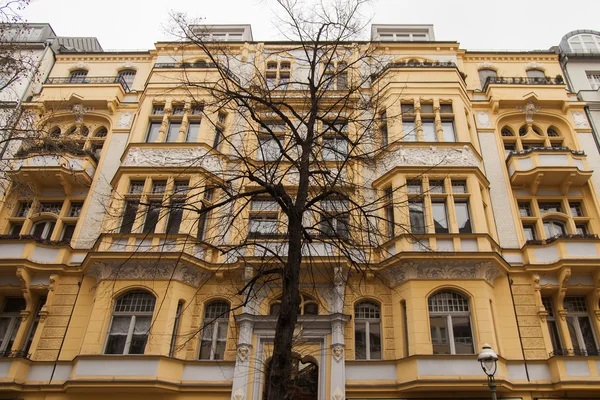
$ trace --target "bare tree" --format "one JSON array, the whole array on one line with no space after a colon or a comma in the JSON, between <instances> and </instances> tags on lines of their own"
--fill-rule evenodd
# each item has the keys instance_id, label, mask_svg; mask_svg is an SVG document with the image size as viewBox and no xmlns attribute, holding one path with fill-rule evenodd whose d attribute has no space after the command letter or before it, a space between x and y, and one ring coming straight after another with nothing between
<instances>
[{"instance_id":1,"label":"bare tree","mask_svg":"<svg viewBox=\"0 0 600 400\"><path fill-rule=\"evenodd\" d=\"M296 326L301 302L300 283L326 279L342 286L351 271L366 274L384 243L396 234L411 232L386 212L386 202L390 202L392 193L374 190L376 159L390 144L383 126L392 117L381 105L384 84L372 78L382 72L388 61L373 43L358 40L367 24L361 13L367 0L305 4L290 0L279 0L278 26L288 42L280 46L255 46L253 53L237 44L216 40L210 27L193 23L181 14L174 14L180 59L189 54L199 54L205 60L192 64L180 64L181 72L169 90L183 92L205 111L203 120L213 125L215 134L211 152L185 163L218 172L206 175L196 189L203 191L202 200L180 206L199 214L196 237L221 255L222 260L240 260L246 271L244 284L238 290L242 307L252 302L264 286L280 287L282 292L265 392L268 399L290 399L289 388ZM160 206L149 202L141 205L158 215ZM135 224L134 218L124 218L122 223Z\"/></svg>"}]
</instances>

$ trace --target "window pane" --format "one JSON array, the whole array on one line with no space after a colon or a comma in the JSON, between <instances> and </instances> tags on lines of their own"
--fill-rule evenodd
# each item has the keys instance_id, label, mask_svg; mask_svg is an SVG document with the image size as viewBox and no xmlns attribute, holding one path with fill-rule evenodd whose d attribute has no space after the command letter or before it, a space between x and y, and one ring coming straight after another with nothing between
<instances>
[{"instance_id":1,"label":"window pane","mask_svg":"<svg viewBox=\"0 0 600 400\"><path fill-rule=\"evenodd\" d=\"M183 212L184 202L182 201L173 201L170 208L167 229L167 234L175 234L179 233L179 229L181 224Z\"/></svg>"},{"instance_id":2,"label":"window pane","mask_svg":"<svg viewBox=\"0 0 600 400\"><path fill-rule=\"evenodd\" d=\"M468 203L455 203L456 218L459 230L459 233L472 233Z\"/></svg>"},{"instance_id":3,"label":"window pane","mask_svg":"<svg viewBox=\"0 0 600 400\"><path fill-rule=\"evenodd\" d=\"M431 103L424 103L422 104L421 105L421 113L432 114L433 112L433 104Z\"/></svg>"},{"instance_id":4,"label":"window pane","mask_svg":"<svg viewBox=\"0 0 600 400\"><path fill-rule=\"evenodd\" d=\"M105 354L124 354L125 345L132 317L118 316L113 317L113 318L110 332L106 347Z\"/></svg>"},{"instance_id":5,"label":"window pane","mask_svg":"<svg viewBox=\"0 0 600 400\"><path fill-rule=\"evenodd\" d=\"M588 355L597 355L597 348L590 319L586 316L579 316L578 319L581 332L585 347Z\"/></svg>"},{"instance_id":6,"label":"window pane","mask_svg":"<svg viewBox=\"0 0 600 400\"><path fill-rule=\"evenodd\" d=\"M560 340L560 338L557 326L555 321L550 321L550 319L547 323L553 348L554 351L558 351L557 350L562 348Z\"/></svg>"},{"instance_id":7,"label":"window pane","mask_svg":"<svg viewBox=\"0 0 600 400\"><path fill-rule=\"evenodd\" d=\"M567 317L567 324L569 332L573 347L574 350L580 350L580 344L577 335L577 330L575 326L576 323L577 325L577 321L576 317Z\"/></svg>"},{"instance_id":8,"label":"window pane","mask_svg":"<svg viewBox=\"0 0 600 400\"><path fill-rule=\"evenodd\" d=\"M442 121L443 135L445 143L446 142L455 142L456 140L453 121Z\"/></svg>"},{"instance_id":9,"label":"window pane","mask_svg":"<svg viewBox=\"0 0 600 400\"><path fill-rule=\"evenodd\" d=\"M366 327L364 322L355 322L355 359L359 359L362 360L366 359Z\"/></svg>"},{"instance_id":10,"label":"window pane","mask_svg":"<svg viewBox=\"0 0 600 400\"><path fill-rule=\"evenodd\" d=\"M145 347L148 339L148 333L151 326L151 317L142 317L138 316L137 315L131 342L129 350L129 354L144 354Z\"/></svg>"},{"instance_id":11,"label":"window pane","mask_svg":"<svg viewBox=\"0 0 600 400\"><path fill-rule=\"evenodd\" d=\"M470 317L457 317L453 316L452 319L454 340L455 346L455 350L456 354L473 354L474 351L473 346L473 342L470 321Z\"/></svg>"},{"instance_id":12,"label":"window pane","mask_svg":"<svg viewBox=\"0 0 600 400\"><path fill-rule=\"evenodd\" d=\"M535 229L533 225L524 225L523 228L525 239L529 241L530 240L536 240L536 238Z\"/></svg>"},{"instance_id":13,"label":"window pane","mask_svg":"<svg viewBox=\"0 0 600 400\"><path fill-rule=\"evenodd\" d=\"M147 209L145 222L143 229L143 233L154 233L159 218L161 203L161 201L151 201Z\"/></svg>"},{"instance_id":14,"label":"window pane","mask_svg":"<svg viewBox=\"0 0 600 400\"><path fill-rule=\"evenodd\" d=\"M437 138L435 129L435 125L433 120L423 120L422 123L423 137L425 142L433 142L437 141Z\"/></svg>"},{"instance_id":15,"label":"window pane","mask_svg":"<svg viewBox=\"0 0 600 400\"><path fill-rule=\"evenodd\" d=\"M411 201L409 204L409 212L411 228L411 232L414 234L426 234L425 223L425 217L423 203L419 202Z\"/></svg>"},{"instance_id":16,"label":"window pane","mask_svg":"<svg viewBox=\"0 0 600 400\"><path fill-rule=\"evenodd\" d=\"M176 142L178 138L180 127L181 129L181 123L179 122L175 122L177 123L171 122L173 123L170 123L167 135L167 137L166 141L169 142Z\"/></svg>"},{"instance_id":17,"label":"window pane","mask_svg":"<svg viewBox=\"0 0 600 400\"><path fill-rule=\"evenodd\" d=\"M448 226L446 208L446 204L443 202L432 203L432 209L435 229L435 233L449 233Z\"/></svg>"},{"instance_id":18,"label":"window pane","mask_svg":"<svg viewBox=\"0 0 600 400\"><path fill-rule=\"evenodd\" d=\"M376 322L369 322L369 332L370 338L369 342L370 354L370 359L381 359L381 328L380 323Z\"/></svg>"},{"instance_id":19,"label":"window pane","mask_svg":"<svg viewBox=\"0 0 600 400\"><path fill-rule=\"evenodd\" d=\"M70 242L73 236L76 225L74 224L66 224L64 227L62 237L62 241Z\"/></svg>"},{"instance_id":20,"label":"window pane","mask_svg":"<svg viewBox=\"0 0 600 400\"><path fill-rule=\"evenodd\" d=\"M123 218L120 230L120 233L131 233L133 224L134 224L136 217L138 206L138 202L128 201L126 204Z\"/></svg>"},{"instance_id":21,"label":"window pane","mask_svg":"<svg viewBox=\"0 0 600 400\"><path fill-rule=\"evenodd\" d=\"M417 140L415 121L412 119L403 119L403 139L404 141L413 142Z\"/></svg>"},{"instance_id":22,"label":"window pane","mask_svg":"<svg viewBox=\"0 0 600 400\"><path fill-rule=\"evenodd\" d=\"M149 142L156 142L159 136L159 132L161 124L162 123L156 122L151 122L149 128L147 139L146 141Z\"/></svg>"},{"instance_id":23,"label":"window pane","mask_svg":"<svg viewBox=\"0 0 600 400\"><path fill-rule=\"evenodd\" d=\"M190 122L188 128L186 139L187 142L197 142L200 126L200 122Z\"/></svg>"},{"instance_id":24,"label":"window pane","mask_svg":"<svg viewBox=\"0 0 600 400\"><path fill-rule=\"evenodd\" d=\"M431 336L433 348L433 354L451 354L450 342L449 340L447 322L447 316L431 316L430 319L430 324Z\"/></svg>"}]
</instances>

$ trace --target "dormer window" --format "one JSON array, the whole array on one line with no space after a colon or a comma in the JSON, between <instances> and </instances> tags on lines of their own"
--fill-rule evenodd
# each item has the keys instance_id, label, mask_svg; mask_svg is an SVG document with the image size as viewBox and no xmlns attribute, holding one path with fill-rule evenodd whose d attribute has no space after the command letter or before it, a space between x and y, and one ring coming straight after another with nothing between
<instances>
[{"instance_id":1,"label":"dormer window","mask_svg":"<svg viewBox=\"0 0 600 400\"><path fill-rule=\"evenodd\" d=\"M573 52L583 52L587 53L594 52L600 52L600 36L596 35L588 34L579 34L581 35L576 35L568 39L568 42Z\"/></svg>"}]
</instances>

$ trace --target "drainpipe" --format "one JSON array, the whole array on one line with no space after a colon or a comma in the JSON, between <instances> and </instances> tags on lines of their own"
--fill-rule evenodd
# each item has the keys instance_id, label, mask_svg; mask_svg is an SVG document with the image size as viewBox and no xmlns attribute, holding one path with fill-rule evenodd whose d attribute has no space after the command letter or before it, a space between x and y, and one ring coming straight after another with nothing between
<instances>
[{"instance_id":1,"label":"drainpipe","mask_svg":"<svg viewBox=\"0 0 600 400\"><path fill-rule=\"evenodd\" d=\"M51 376L49 380L49 385L52 382L60 355L65 341L73 314L77 303L81 288L84 277L84 275L82 275L81 280L77 283L78 285L78 290L76 296L67 324L59 349L57 357L54 363L54 364Z\"/></svg>"},{"instance_id":2,"label":"drainpipe","mask_svg":"<svg viewBox=\"0 0 600 400\"><path fill-rule=\"evenodd\" d=\"M514 296L513 292L512 287L513 282L509 274L507 274L507 278L508 280L513 308L514 313L517 326L520 344L521 349L524 363L525 370L528 382L530 382L530 377L529 375L527 363L524 351L523 342L520 330L520 327L517 315L515 302L514 301Z\"/></svg>"}]
</instances>

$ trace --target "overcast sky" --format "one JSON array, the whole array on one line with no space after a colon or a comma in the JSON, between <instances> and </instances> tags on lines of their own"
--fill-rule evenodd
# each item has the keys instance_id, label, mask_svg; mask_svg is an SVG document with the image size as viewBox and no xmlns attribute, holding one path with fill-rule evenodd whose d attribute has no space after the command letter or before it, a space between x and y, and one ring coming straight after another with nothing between
<instances>
[{"instance_id":1,"label":"overcast sky","mask_svg":"<svg viewBox=\"0 0 600 400\"><path fill-rule=\"evenodd\" d=\"M580 29L600 30L600 0L503 0L499 1L479 0L427 0L423 1L389 0L378 0L365 12L372 17L372 23L389 24L434 24L436 40L459 41L462 49L546 49L558 44L562 36L571 30ZM96 36L104 49L151 49L156 41L168 39L165 28L169 23L169 10L186 12L190 17L202 17L207 24L251 24L255 40L271 40L280 38L273 22L274 0L105 0L101 1L83 0L33 0L23 14L29 22L49 22L57 34L63 36ZM368 40L368 31L363 38Z\"/></svg>"}]
</instances>

